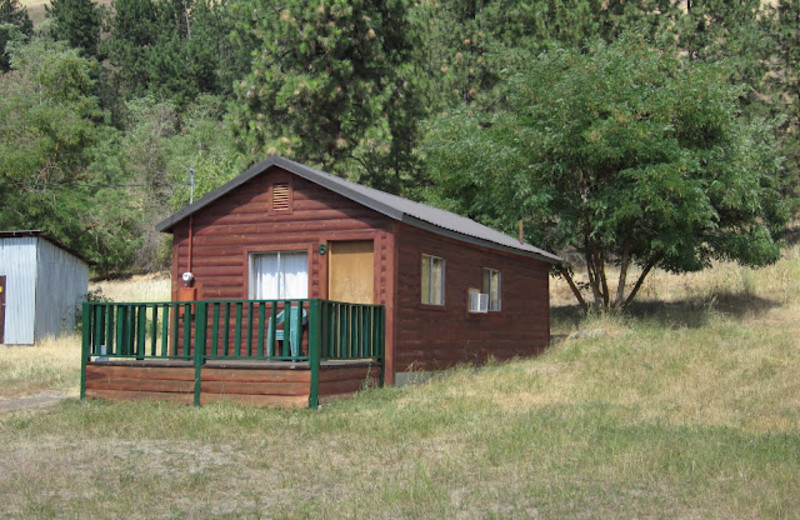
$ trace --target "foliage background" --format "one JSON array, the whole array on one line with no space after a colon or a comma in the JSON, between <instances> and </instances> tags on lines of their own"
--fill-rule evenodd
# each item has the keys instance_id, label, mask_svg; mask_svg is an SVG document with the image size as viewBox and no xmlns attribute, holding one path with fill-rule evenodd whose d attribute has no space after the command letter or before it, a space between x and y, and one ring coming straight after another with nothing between
<instances>
[{"instance_id":1,"label":"foliage background","mask_svg":"<svg viewBox=\"0 0 800 520\"><path fill-rule=\"evenodd\" d=\"M55 0L34 29L19 0L0 0L0 182L0 228L42 228L98 261L98 275L107 276L160 269L169 261L153 224L188 202L188 171L194 170L198 198L272 152L414 199L433 201L501 229L510 229L522 215L508 210L508 199L529 210L542 201L541 185L522 185L513 173L536 159L529 150L489 147L485 135L507 132L501 139L513 139L512 122L537 104L519 90L555 51L580 56L603 42L613 44L623 37L643 42L651 51L675 56L675 67L650 71L666 80L674 70L705 68L720 88L736 93L727 107L734 115L724 132L763 143L749 159L768 186L781 194L776 206L754 211L756 220L777 215L783 203L796 211L800 151L798 85L800 0L729 2L722 1L492 0L281 1L269 0L113 0L105 5L82 0ZM444 157L430 143L451 131L460 138L473 167L443 173ZM770 224L759 264L772 260L779 219ZM527 239L556 248L566 245L532 234ZM497 200L476 202L475 193L492 189ZM623 255L613 250L612 264Z\"/></svg>"}]
</instances>

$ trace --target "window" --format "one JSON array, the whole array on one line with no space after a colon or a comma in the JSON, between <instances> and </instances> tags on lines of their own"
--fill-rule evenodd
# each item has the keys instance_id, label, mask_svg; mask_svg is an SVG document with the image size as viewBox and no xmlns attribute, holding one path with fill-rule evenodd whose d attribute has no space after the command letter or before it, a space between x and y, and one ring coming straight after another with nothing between
<instances>
[{"instance_id":1,"label":"window","mask_svg":"<svg viewBox=\"0 0 800 520\"><path fill-rule=\"evenodd\" d=\"M429 255L423 253L422 258L421 281L421 302L424 304L444 306L444 293L445 263L444 259Z\"/></svg>"},{"instance_id":2,"label":"window","mask_svg":"<svg viewBox=\"0 0 800 520\"><path fill-rule=\"evenodd\" d=\"M501 311L501 273L497 270L489 268L483 268L483 283L482 292L488 295L489 299L488 306L489 311Z\"/></svg>"},{"instance_id":3,"label":"window","mask_svg":"<svg viewBox=\"0 0 800 520\"><path fill-rule=\"evenodd\" d=\"M299 299L308 297L308 266L307 251L285 251L277 252L252 254L250 262L250 299Z\"/></svg>"}]
</instances>

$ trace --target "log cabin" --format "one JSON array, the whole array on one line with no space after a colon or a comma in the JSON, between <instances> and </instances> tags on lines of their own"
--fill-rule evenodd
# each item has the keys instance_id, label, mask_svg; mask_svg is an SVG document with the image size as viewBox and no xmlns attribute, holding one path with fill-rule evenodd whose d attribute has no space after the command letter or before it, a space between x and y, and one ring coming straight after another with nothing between
<instances>
[{"instance_id":1,"label":"log cabin","mask_svg":"<svg viewBox=\"0 0 800 520\"><path fill-rule=\"evenodd\" d=\"M335 302L381 308L380 356L369 354L380 363L380 384L402 384L419 374L464 364L531 356L544 350L549 344L549 266L562 260L558 256L459 215L358 184L282 157L270 157L157 225L157 230L172 234L172 301L192 304L185 312L198 322L200 302L247 302L244 309L229 311L226 305L202 312L203 324L237 322L237 328L251 329L239 343L256 344L259 352L271 353L277 321L291 300L303 308L303 319L293 325L298 340L283 352L291 362L314 359L316 330L350 340L359 336L325 318L315 326L318 307L301 302ZM94 311L85 309L92 323L84 323L89 362L114 318L91 320ZM164 336L173 335L172 345L189 344L198 334L164 320ZM213 325L214 331L201 333L204 351L215 351L223 327ZM337 388L353 391L361 382L340 383ZM185 317L182 306L171 319L180 325ZM258 334L246 323L259 321L266 324ZM229 354L231 341L226 331L222 350ZM321 356L332 363L340 358L328 353ZM257 302L277 302L270 307ZM146 343L144 328L139 337ZM300 392L300 402L309 394Z\"/></svg>"}]
</instances>

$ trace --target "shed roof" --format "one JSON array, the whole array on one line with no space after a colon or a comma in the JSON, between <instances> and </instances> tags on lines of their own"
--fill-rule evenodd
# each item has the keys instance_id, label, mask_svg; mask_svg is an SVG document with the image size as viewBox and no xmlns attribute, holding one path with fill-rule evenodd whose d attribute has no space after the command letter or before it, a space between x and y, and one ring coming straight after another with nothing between
<instances>
[{"instance_id":1,"label":"shed roof","mask_svg":"<svg viewBox=\"0 0 800 520\"><path fill-rule=\"evenodd\" d=\"M158 231L170 232L177 223L190 216L224 195L274 166L280 168L321 186L390 218L450 238L495 249L537 258L550 263L556 263L563 260L558 256L509 236L472 220L447 211L358 184L279 156L271 156L192 204L185 207L155 226Z\"/></svg>"},{"instance_id":2,"label":"shed roof","mask_svg":"<svg viewBox=\"0 0 800 520\"><path fill-rule=\"evenodd\" d=\"M82 261L89 265L96 265L96 263L70 246L62 242L43 231L39 230L0 230L0 238L34 237L45 239L54 245L68 252Z\"/></svg>"}]
</instances>

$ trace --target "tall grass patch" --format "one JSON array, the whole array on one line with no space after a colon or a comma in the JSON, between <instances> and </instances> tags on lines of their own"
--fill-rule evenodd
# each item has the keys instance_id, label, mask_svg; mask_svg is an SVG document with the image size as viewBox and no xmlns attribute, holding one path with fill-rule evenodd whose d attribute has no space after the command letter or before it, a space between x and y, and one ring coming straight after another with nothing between
<instances>
[{"instance_id":1,"label":"tall grass patch","mask_svg":"<svg viewBox=\"0 0 800 520\"><path fill-rule=\"evenodd\" d=\"M46 392L66 393L70 395L78 395L80 376L80 338L76 335L69 335L56 338L47 338L34 346L0 346L0 397L16 397Z\"/></svg>"},{"instance_id":2,"label":"tall grass patch","mask_svg":"<svg viewBox=\"0 0 800 520\"><path fill-rule=\"evenodd\" d=\"M168 273L153 273L151 274L134 276L129 279L100 281L91 283L89 291L115 302L163 302L171 300L171 281Z\"/></svg>"},{"instance_id":3,"label":"tall grass patch","mask_svg":"<svg viewBox=\"0 0 800 520\"><path fill-rule=\"evenodd\" d=\"M0 516L12 518L465 518L800 518L800 398L798 338L800 334L800 261L796 247L776 266L752 272L727 265L696 279L669 278L678 288L657 286L628 315L580 318L567 306L554 309L553 328L560 338L540 357L479 367L465 366L436 375L424 384L402 388L371 389L318 410L259 409L223 403L196 408L165 403L80 401L72 398L48 409L0 414Z\"/></svg>"},{"instance_id":4,"label":"tall grass patch","mask_svg":"<svg viewBox=\"0 0 800 520\"><path fill-rule=\"evenodd\" d=\"M502 410L487 403L503 394L499 390L473 408L463 383L507 374L499 367L476 373L468 367L416 388L371 391L317 411L262 410L225 404L194 408L162 403L112 403L71 401L47 412L0 416L0 493L7 497L0 508L5 517L59 517L126 516L156 518L387 518L738 517L790 517L800 506L794 483L800 471L800 439L796 433L756 433L737 428L672 422L642 416L641 409L599 402L558 402Z\"/></svg>"}]
</instances>

